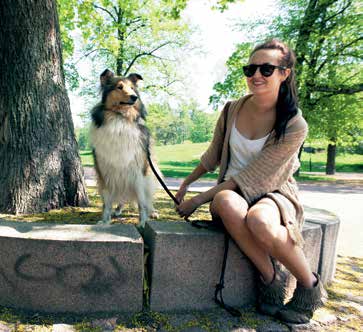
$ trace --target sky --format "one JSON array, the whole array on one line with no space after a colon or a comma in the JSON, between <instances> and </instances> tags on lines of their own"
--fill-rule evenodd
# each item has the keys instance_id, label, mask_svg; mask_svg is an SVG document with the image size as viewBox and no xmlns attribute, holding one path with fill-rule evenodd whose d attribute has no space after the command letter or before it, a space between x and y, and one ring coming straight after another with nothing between
<instances>
[{"instance_id":1,"label":"sky","mask_svg":"<svg viewBox=\"0 0 363 332\"><path fill-rule=\"evenodd\" d=\"M238 31L235 26L239 19L244 17L255 18L262 17L268 13L273 13L276 0L246 0L242 3L238 3L229 5L229 9L222 13L216 10L212 10L210 1L204 0L190 0L187 7L182 16L190 21L198 29L198 33L191 36L191 42L199 45L203 51L201 54L191 54L185 57L185 62L183 66L191 80L193 98L197 100L202 110L206 111L210 111L209 96L213 94L213 85L219 81L223 81L226 73L226 68L225 64L227 60L232 53L236 44L247 40L246 32ZM73 93L69 93L73 120L76 127L81 126L81 121L77 114L84 111L85 103L82 98L77 96ZM86 65L81 64L80 69L87 70Z\"/></svg>"}]
</instances>

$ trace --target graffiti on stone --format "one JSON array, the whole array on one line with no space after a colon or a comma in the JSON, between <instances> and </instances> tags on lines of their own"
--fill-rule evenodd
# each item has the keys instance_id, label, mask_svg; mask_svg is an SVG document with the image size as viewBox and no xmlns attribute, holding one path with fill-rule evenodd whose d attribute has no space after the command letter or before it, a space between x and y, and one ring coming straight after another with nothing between
<instances>
[{"instance_id":1,"label":"graffiti on stone","mask_svg":"<svg viewBox=\"0 0 363 332\"><path fill-rule=\"evenodd\" d=\"M112 275L107 274L98 266L92 263L71 263L58 266L54 264L37 262L31 254L25 254L17 258L14 268L15 275L19 278L29 282L54 282L69 290L74 291L82 292L95 295L112 294L112 287L117 283L121 283L125 281L123 277L123 270L118 261L113 256L108 256L108 261L112 267L113 271ZM17 288L11 280L0 267L0 275L13 289Z\"/></svg>"}]
</instances>

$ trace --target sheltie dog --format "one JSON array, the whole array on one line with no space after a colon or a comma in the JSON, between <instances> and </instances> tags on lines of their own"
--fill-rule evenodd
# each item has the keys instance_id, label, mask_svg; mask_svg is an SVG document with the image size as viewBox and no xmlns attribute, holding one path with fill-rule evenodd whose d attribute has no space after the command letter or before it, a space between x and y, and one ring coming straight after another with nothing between
<instances>
[{"instance_id":1,"label":"sheltie dog","mask_svg":"<svg viewBox=\"0 0 363 332\"><path fill-rule=\"evenodd\" d=\"M153 197L156 187L156 182L149 165L148 158L150 151L150 134L145 124L146 110L140 98L136 83L143 78L138 74L131 74L126 77L117 77L107 68L100 76L102 99L91 111L92 121L90 136L99 191L103 201L103 214L102 219L99 223L107 224L111 222L112 208L113 203L118 203L115 213L116 217L122 214L123 203L137 201L139 214L139 227L144 227L146 221L149 217L156 218L157 214L153 207Z\"/></svg>"}]
</instances>

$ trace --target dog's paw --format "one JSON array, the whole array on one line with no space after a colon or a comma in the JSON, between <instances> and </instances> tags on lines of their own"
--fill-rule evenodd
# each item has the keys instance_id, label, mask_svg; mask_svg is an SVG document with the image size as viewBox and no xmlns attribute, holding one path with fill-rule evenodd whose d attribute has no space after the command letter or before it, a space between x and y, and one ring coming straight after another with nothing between
<instances>
[{"instance_id":1,"label":"dog's paw","mask_svg":"<svg viewBox=\"0 0 363 332\"><path fill-rule=\"evenodd\" d=\"M150 218L153 219L158 219L159 217L159 215L157 211L155 210L150 214Z\"/></svg>"}]
</instances>

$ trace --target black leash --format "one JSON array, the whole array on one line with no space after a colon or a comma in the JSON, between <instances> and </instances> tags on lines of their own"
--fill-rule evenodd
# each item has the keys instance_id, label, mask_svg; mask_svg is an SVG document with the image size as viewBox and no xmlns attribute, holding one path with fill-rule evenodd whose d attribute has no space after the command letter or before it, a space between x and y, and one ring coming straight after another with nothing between
<instances>
[{"instance_id":1,"label":"black leash","mask_svg":"<svg viewBox=\"0 0 363 332\"><path fill-rule=\"evenodd\" d=\"M224 278L227 260L229 247L229 237L228 233L224 229L224 254L221 273L219 282L216 286L214 296L214 301L221 307L227 311L233 316L238 317L236 316L241 316L241 313L236 309L224 303L222 291L224 288ZM151 168L154 174L163 188L176 205L180 205L178 201L168 188L165 183L156 170L154 166L149 153L148 154L148 161ZM197 228L212 228L207 224L200 225L195 221L191 221L187 218L184 219L188 222L192 224L191 225Z\"/></svg>"},{"instance_id":2,"label":"black leash","mask_svg":"<svg viewBox=\"0 0 363 332\"><path fill-rule=\"evenodd\" d=\"M179 205L180 204L178 200L176 198L171 192L168 188L163 180L155 168L151 159L150 154L149 152L148 155L148 161L151 168L153 172L157 179L171 199L173 200L176 205ZM183 218L188 222L192 224L191 225L197 228L209 228L205 225L202 226L195 221L190 221L187 217Z\"/></svg>"},{"instance_id":3,"label":"black leash","mask_svg":"<svg viewBox=\"0 0 363 332\"><path fill-rule=\"evenodd\" d=\"M224 254L221 273L219 282L216 286L214 296L214 301L221 307L230 313L231 315L236 317L241 316L241 312L238 310L224 303L222 291L224 288L224 277L226 266L229 247L229 236L227 232L225 230L224 237ZM219 299L218 297L219 294Z\"/></svg>"}]
</instances>

